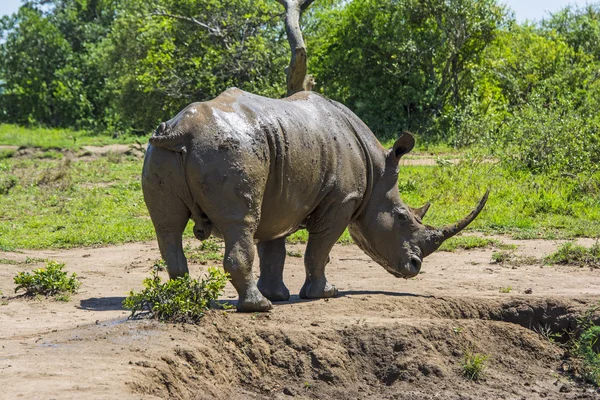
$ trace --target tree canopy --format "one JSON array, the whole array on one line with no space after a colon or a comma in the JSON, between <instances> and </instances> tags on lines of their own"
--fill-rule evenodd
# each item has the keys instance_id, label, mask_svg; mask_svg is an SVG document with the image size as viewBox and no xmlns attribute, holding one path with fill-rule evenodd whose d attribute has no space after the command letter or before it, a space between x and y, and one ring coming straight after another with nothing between
<instances>
[{"instance_id":1,"label":"tree canopy","mask_svg":"<svg viewBox=\"0 0 600 400\"><path fill-rule=\"evenodd\" d=\"M600 3L564 9L537 23L518 24L499 0L312 0L300 19L308 55L308 72L316 77L316 91L348 105L382 138L393 137L406 128L413 131L422 141L448 143L455 146L481 145L498 154L500 148L511 162L532 170L544 170L556 165L573 172L599 160L600 42ZM34 0L25 2L18 12L0 20L0 122L93 130L99 132L130 132L144 134L191 102L209 100L232 85L264 96L283 97L290 89L285 82L290 50L286 37L284 7L274 0Z\"/></svg>"}]
</instances>

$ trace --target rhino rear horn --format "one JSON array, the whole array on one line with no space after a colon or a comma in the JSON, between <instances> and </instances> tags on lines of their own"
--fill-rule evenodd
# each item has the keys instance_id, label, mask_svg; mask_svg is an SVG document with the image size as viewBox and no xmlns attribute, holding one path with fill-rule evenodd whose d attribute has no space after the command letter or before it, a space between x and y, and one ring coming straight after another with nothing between
<instances>
[{"instance_id":1,"label":"rhino rear horn","mask_svg":"<svg viewBox=\"0 0 600 400\"><path fill-rule=\"evenodd\" d=\"M431 205L430 202L427 202L426 204L419 208L414 208L410 207L412 213L420 219L423 219Z\"/></svg>"}]
</instances>

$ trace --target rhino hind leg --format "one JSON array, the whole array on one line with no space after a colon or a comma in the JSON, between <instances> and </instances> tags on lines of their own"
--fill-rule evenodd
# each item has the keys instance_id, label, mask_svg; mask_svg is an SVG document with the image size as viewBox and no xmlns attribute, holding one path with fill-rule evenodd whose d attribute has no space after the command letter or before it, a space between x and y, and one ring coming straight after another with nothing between
<instances>
[{"instance_id":1,"label":"rhino hind leg","mask_svg":"<svg viewBox=\"0 0 600 400\"><path fill-rule=\"evenodd\" d=\"M260 263L260 275L257 286L261 293L268 299L273 302L282 301L288 301L290 297L290 293L283 281L283 271L286 257L285 242L285 237L265 242L259 242L257 246Z\"/></svg>"},{"instance_id":2,"label":"rhino hind leg","mask_svg":"<svg viewBox=\"0 0 600 400\"><path fill-rule=\"evenodd\" d=\"M306 279L299 294L300 298L310 299L336 297L338 293L338 289L327 281L325 274L325 269L326 265L330 260L329 254L335 243L343 232L343 228L341 231L326 231L318 233L309 233L309 237L305 255L305 260Z\"/></svg>"},{"instance_id":3,"label":"rhino hind leg","mask_svg":"<svg viewBox=\"0 0 600 400\"><path fill-rule=\"evenodd\" d=\"M163 193L154 193L154 196L146 196L146 202L157 236L160 252L167 265L168 274L171 279L175 279L183 276L188 273L188 266L186 258L184 254L182 243L182 236L190 216L190 212L183 202L178 198L174 196L169 196Z\"/></svg>"},{"instance_id":4,"label":"rhino hind leg","mask_svg":"<svg viewBox=\"0 0 600 400\"><path fill-rule=\"evenodd\" d=\"M257 287L252 271L252 266L255 254L253 237L254 232L247 228L243 227L228 229L224 233L226 246L223 265L225 270L230 274L232 283L238 293L239 297L237 305L237 310L241 312L254 312L267 311L272 308L271 302L261 294Z\"/></svg>"}]
</instances>

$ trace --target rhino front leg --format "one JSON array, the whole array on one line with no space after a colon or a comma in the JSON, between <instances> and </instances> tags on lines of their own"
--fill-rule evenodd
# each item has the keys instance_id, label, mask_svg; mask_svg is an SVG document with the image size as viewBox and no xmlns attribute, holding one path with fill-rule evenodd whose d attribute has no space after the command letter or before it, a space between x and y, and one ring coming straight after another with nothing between
<instances>
[{"instance_id":1,"label":"rhino front leg","mask_svg":"<svg viewBox=\"0 0 600 400\"><path fill-rule=\"evenodd\" d=\"M283 281L283 272L286 256L285 241L285 237L265 242L259 242L257 246L260 263L260 276L258 282L258 288L261 293L271 301L287 301L290 297L290 293Z\"/></svg>"},{"instance_id":2,"label":"rhino front leg","mask_svg":"<svg viewBox=\"0 0 600 400\"><path fill-rule=\"evenodd\" d=\"M304 262L305 262L306 278L305 282L299 294L300 298L311 298L309 299L335 297L338 293L337 288L329 283L325 276L325 268L330 259L329 254L335 243L343 231L338 233L329 231L317 233L309 233L309 237L306 250Z\"/></svg>"},{"instance_id":3,"label":"rhino front leg","mask_svg":"<svg viewBox=\"0 0 600 400\"><path fill-rule=\"evenodd\" d=\"M272 305L270 301L264 297L258 289L252 271L252 266L255 253L254 248L253 233L246 229L241 228L239 229L230 229L224 232L224 237L226 246L224 260L224 269L230 274L232 283L238 293L239 297L237 305L237 310L243 312L249 312L266 311L271 309Z\"/></svg>"}]
</instances>

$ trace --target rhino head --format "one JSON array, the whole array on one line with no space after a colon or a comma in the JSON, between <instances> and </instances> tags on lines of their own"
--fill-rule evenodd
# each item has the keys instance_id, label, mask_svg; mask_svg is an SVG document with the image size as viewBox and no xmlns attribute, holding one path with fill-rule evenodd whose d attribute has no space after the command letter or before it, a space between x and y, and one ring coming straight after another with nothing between
<instances>
[{"instance_id":1,"label":"rhino head","mask_svg":"<svg viewBox=\"0 0 600 400\"><path fill-rule=\"evenodd\" d=\"M429 208L429 203L418 209L413 209L404 204L399 196L397 184L398 180L398 167L401 157L411 151L414 146L414 137L409 133L405 132L385 155L385 163L374 178L372 193L364 210L349 226L349 231L356 244L375 261L396 277L410 278L418 274L421 267L422 259L436 250L447 239L457 234L472 222L483 208L488 198L489 190L485 194L475 209L467 216L456 224L440 228L424 225L421 220Z\"/></svg>"}]
</instances>

